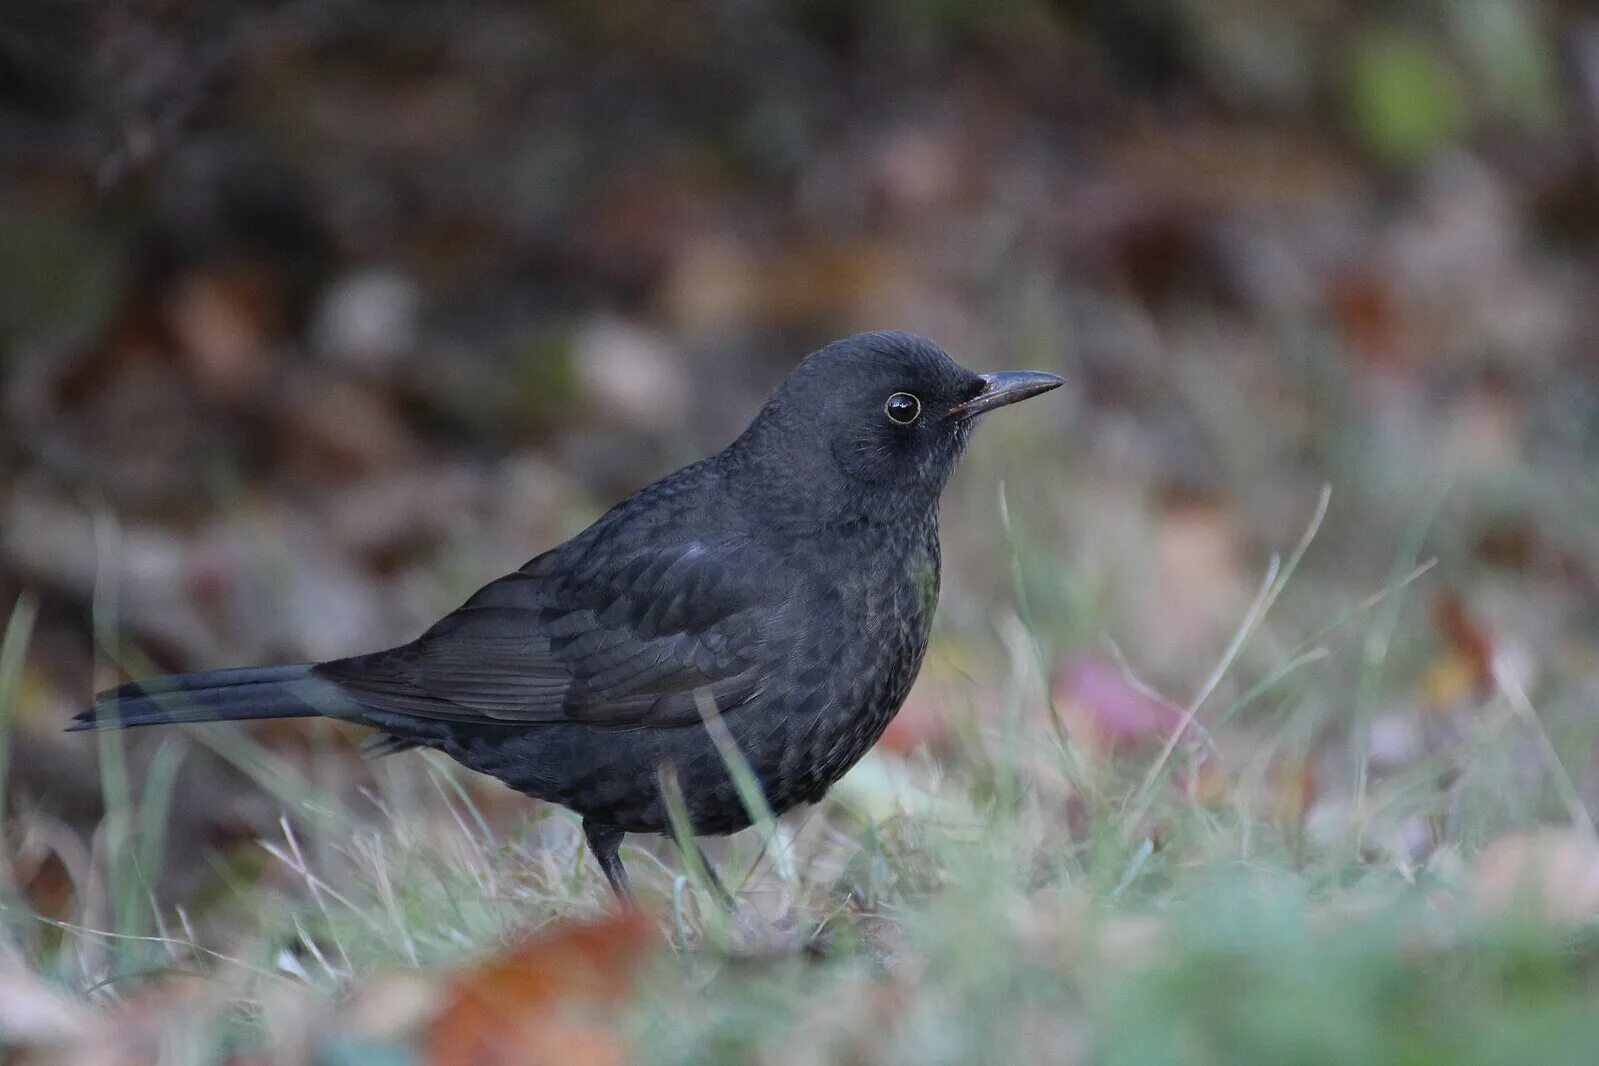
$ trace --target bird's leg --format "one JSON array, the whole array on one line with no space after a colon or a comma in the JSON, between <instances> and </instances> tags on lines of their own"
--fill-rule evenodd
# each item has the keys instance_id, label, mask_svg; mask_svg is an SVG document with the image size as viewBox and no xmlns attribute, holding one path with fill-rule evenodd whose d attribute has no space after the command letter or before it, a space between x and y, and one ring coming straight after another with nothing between
<instances>
[{"instance_id":1,"label":"bird's leg","mask_svg":"<svg viewBox=\"0 0 1599 1066\"><path fill-rule=\"evenodd\" d=\"M584 819L583 828L587 842L612 890L620 902L633 907L636 903L627 873L619 855L619 847L625 835L625 831L613 826Z\"/></svg>"},{"instance_id":2,"label":"bird's leg","mask_svg":"<svg viewBox=\"0 0 1599 1066\"><path fill-rule=\"evenodd\" d=\"M737 909L736 901L719 876L717 870L701 845L695 840L693 845L697 853L701 865L705 872L709 886L724 909L730 913L736 913Z\"/></svg>"}]
</instances>

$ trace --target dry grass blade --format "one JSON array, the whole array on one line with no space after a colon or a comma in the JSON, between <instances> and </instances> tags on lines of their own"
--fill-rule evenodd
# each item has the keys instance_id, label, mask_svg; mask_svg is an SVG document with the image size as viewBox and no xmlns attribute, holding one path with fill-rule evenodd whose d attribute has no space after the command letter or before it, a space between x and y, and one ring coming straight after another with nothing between
<instances>
[{"instance_id":1,"label":"dry grass blade","mask_svg":"<svg viewBox=\"0 0 1599 1066\"><path fill-rule=\"evenodd\" d=\"M17 700L21 688L25 654L37 615L37 603L30 595L18 598L12 610L0 648L0 828L4 827L7 813L6 802L11 738L17 715ZM9 849L0 845L0 892L9 892L14 888Z\"/></svg>"},{"instance_id":2,"label":"dry grass blade","mask_svg":"<svg viewBox=\"0 0 1599 1066\"><path fill-rule=\"evenodd\" d=\"M1324 486L1319 495L1315 511L1286 565L1273 555L1256 594L1226 649L1175 727L1145 775L1137 791L1131 812L1124 822L1124 836L1130 837L1140 824L1153 798L1154 790L1180 741L1194 721L1200 710L1219 685L1280 594L1312 543L1326 515L1331 495L1331 486Z\"/></svg>"},{"instance_id":3,"label":"dry grass blade","mask_svg":"<svg viewBox=\"0 0 1599 1066\"><path fill-rule=\"evenodd\" d=\"M707 729L731 777L745 808L761 837L764 849L772 856L774 865L786 885L792 890L797 880L795 869L786 844L778 830L776 818L753 771L741 752L713 700L702 693L697 697L697 704Z\"/></svg>"},{"instance_id":4,"label":"dry grass blade","mask_svg":"<svg viewBox=\"0 0 1599 1066\"><path fill-rule=\"evenodd\" d=\"M1494 682L1514 712L1530 729L1537 740L1540 757L1545 764L1553 784L1567 810L1573 826L1592 839L1596 838L1595 823L1536 710L1530 700L1516 668L1504 654L1496 653L1492 660L1492 674Z\"/></svg>"}]
</instances>

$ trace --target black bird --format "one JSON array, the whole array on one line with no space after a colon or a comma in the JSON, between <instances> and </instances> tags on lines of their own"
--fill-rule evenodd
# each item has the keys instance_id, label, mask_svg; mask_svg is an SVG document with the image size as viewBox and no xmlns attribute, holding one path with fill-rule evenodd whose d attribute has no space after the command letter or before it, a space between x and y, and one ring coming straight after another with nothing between
<instances>
[{"instance_id":1,"label":"black bird","mask_svg":"<svg viewBox=\"0 0 1599 1066\"><path fill-rule=\"evenodd\" d=\"M746 431L724 450L641 489L575 537L489 584L411 643L385 651L321 663L193 673L135 681L99 695L73 728L326 715L374 727L380 749L434 748L527 794L579 812L587 839L615 894L630 899L629 882L618 853L625 832L669 832L659 773L673 767L695 833L728 834L751 823L701 712L713 704L777 813L820 798L876 741L904 700L923 659L939 588L939 496L966 446L975 416L1055 388L1062 379L1039 371L973 374L928 340L901 332L875 332L840 340L812 354L778 387Z\"/></svg>"}]
</instances>

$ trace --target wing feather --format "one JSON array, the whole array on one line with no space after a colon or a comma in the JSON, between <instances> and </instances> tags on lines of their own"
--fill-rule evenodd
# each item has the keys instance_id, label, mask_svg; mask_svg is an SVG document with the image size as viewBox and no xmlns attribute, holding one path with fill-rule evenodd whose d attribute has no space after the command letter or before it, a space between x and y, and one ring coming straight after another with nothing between
<instances>
[{"instance_id":1,"label":"wing feather","mask_svg":"<svg viewBox=\"0 0 1599 1066\"><path fill-rule=\"evenodd\" d=\"M784 595L773 578L779 568L749 557L750 545L738 540L709 545L698 541L639 552L612 568L600 565L591 547L581 558L578 575L547 556L489 585L411 644L390 651L327 663L317 669L365 707L426 718L488 725L571 722L612 729L679 726L699 721L703 698L727 712L755 697L764 685L762 608L779 605ZM748 583L725 580L728 565L757 577ZM590 574L613 574L607 583Z\"/></svg>"}]
</instances>

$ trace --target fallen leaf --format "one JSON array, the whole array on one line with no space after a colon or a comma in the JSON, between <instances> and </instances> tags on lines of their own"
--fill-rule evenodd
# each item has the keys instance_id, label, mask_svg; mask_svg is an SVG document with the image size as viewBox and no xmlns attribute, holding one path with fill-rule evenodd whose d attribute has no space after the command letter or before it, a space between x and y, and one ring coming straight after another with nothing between
<instances>
[{"instance_id":1,"label":"fallen leaf","mask_svg":"<svg viewBox=\"0 0 1599 1066\"><path fill-rule=\"evenodd\" d=\"M270 376L272 355L269 347L281 330L281 298L272 279L259 269L239 263L183 277L168 295L170 319L175 338L202 393L228 403L243 404L260 393Z\"/></svg>"},{"instance_id":2,"label":"fallen leaf","mask_svg":"<svg viewBox=\"0 0 1599 1066\"><path fill-rule=\"evenodd\" d=\"M607 1023L605 1013L625 996L641 963L658 939L653 925L643 913L629 909L598 920L561 924L460 975L428 1037L426 1061L434 1066L610 1066L625 1063L625 1047L616 1025Z\"/></svg>"},{"instance_id":3,"label":"fallen leaf","mask_svg":"<svg viewBox=\"0 0 1599 1066\"><path fill-rule=\"evenodd\" d=\"M70 871L58 853L44 847L38 841L26 840L15 856L13 874L25 898L35 914L59 920L66 920L70 915L70 906L74 896L74 888Z\"/></svg>"},{"instance_id":4,"label":"fallen leaf","mask_svg":"<svg viewBox=\"0 0 1599 1066\"><path fill-rule=\"evenodd\" d=\"M356 379L318 372L308 372L287 377L282 389L276 429L284 462L299 475L325 484L353 482L379 474L415 466L423 456L419 443L391 394Z\"/></svg>"},{"instance_id":5,"label":"fallen leaf","mask_svg":"<svg viewBox=\"0 0 1599 1066\"><path fill-rule=\"evenodd\" d=\"M20 969L0 968L0 1047L11 1048L69 1044L78 1040L96 1024L96 1014L88 1007L72 999L32 973Z\"/></svg>"},{"instance_id":6,"label":"fallen leaf","mask_svg":"<svg viewBox=\"0 0 1599 1066\"><path fill-rule=\"evenodd\" d=\"M1426 708L1436 713L1446 713L1458 707L1470 698L1478 689L1476 668L1466 657L1451 649L1447 650L1428 665L1421 682L1421 690Z\"/></svg>"},{"instance_id":7,"label":"fallen leaf","mask_svg":"<svg viewBox=\"0 0 1599 1066\"><path fill-rule=\"evenodd\" d=\"M755 253L741 242L726 236L699 236L685 242L672 259L660 287L659 301L666 317L681 329L693 332L711 333L736 327L755 317L755 306L759 298L759 277L761 266Z\"/></svg>"},{"instance_id":8,"label":"fallen leaf","mask_svg":"<svg viewBox=\"0 0 1599 1066\"><path fill-rule=\"evenodd\" d=\"M1516 832L1497 839L1484 850L1476 865L1469 895L1475 910L1484 917L1499 918L1520 914L1562 925L1579 925L1599 918L1599 842L1576 830L1547 828L1529 832Z\"/></svg>"},{"instance_id":9,"label":"fallen leaf","mask_svg":"<svg viewBox=\"0 0 1599 1066\"><path fill-rule=\"evenodd\" d=\"M1494 641L1487 627L1476 618L1458 595L1446 592L1436 600L1433 612L1434 623L1446 643L1446 650L1432 665L1422 681L1429 705L1437 709L1447 709L1474 695L1479 696L1492 691L1494 684L1493 664Z\"/></svg>"},{"instance_id":10,"label":"fallen leaf","mask_svg":"<svg viewBox=\"0 0 1599 1066\"><path fill-rule=\"evenodd\" d=\"M1375 368L1401 362L1417 347L1416 326L1407 318L1410 309L1404 306L1388 280L1369 262L1347 270L1331 282L1327 296L1332 313L1353 353Z\"/></svg>"},{"instance_id":11,"label":"fallen leaf","mask_svg":"<svg viewBox=\"0 0 1599 1066\"><path fill-rule=\"evenodd\" d=\"M1096 658L1084 658L1069 667L1056 689L1055 700L1078 734L1084 735L1103 749L1112 751L1165 740L1181 720L1182 712L1173 704L1139 687L1114 665Z\"/></svg>"}]
</instances>

